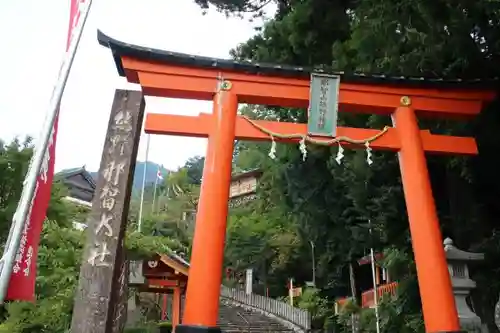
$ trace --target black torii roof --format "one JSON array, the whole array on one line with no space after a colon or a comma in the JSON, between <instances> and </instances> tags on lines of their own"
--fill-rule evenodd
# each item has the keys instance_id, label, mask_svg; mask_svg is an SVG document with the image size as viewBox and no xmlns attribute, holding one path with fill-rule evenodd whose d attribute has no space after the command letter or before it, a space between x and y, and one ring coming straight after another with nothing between
<instances>
[{"instance_id":1,"label":"black torii roof","mask_svg":"<svg viewBox=\"0 0 500 333\"><path fill-rule=\"evenodd\" d=\"M394 85L399 84L421 88L439 87L480 89L496 87L500 81L499 77L479 78L438 78L407 76L393 76L381 74L365 73L330 72L323 70L304 67L232 60L199 56L135 45L117 40L110 37L98 30L97 37L99 44L111 49L119 75L125 76L123 65L121 59L122 55L154 62L166 63L174 65L205 69L215 69L260 75L300 78L309 78L312 73L319 73L340 75L343 82L354 83Z\"/></svg>"}]
</instances>

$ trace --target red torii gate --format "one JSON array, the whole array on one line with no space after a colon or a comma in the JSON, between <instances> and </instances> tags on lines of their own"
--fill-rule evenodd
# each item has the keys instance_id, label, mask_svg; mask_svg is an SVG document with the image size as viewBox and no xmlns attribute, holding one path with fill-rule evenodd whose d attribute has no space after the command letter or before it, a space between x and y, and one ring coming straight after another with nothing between
<instances>
[{"instance_id":1,"label":"red torii gate","mask_svg":"<svg viewBox=\"0 0 500 333\"><path fill-rule=\"evenodd\" d=\"M237 115L238 104L243 103L308 108L311 72L305 68L231 61L176 53L137 46L114 40L99 32L98 39L101 44L111 49L120 75L126 77L129 82L140 84L145 95L213 101L213 114L202 114L196 117L156 114L147 114L145 129L147 133L200 137L208 137L208 145L192 252L190 273L183 322L176 332L221 332L215 327L217 321L233 149L234 140L271 140L270 136L259 130L259 126L280 134L301 133L307 136L307 125L264 121L251 122ZM453 118L460 117L470 118L479 114L485 102L493 99L495 94L486 81L467 81L425 80L420 78L355 75L342 75L339 96L340 111L388 115L392 116L394 126L370 144L371 148L398 152L420 289L426 332L458 332L460 328L442 243L442 239L426 163L425 153L471 155L478 154L474 138L437 135L418 128L417 116ZM363 141L381 132L377 130L339 127L336 136L345 136ZM281 141L299 142L298 138Z\"/></svg>"}]
</instances>

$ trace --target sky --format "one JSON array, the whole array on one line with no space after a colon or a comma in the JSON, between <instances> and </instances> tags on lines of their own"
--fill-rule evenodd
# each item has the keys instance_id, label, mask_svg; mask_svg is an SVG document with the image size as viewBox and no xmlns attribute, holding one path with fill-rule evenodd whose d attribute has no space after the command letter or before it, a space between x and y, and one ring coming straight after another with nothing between
<instances>
[{"instance_id":1,"label":"sky","mask_svg":"<svg viewBox=\"0 0 500 333\"><path fill-rule=\"evenodd\" d=\"M96 33L98 28L111 37L133 44L167 50L221 58L229 58L229 50L256 34L254 28L263 21L250 22L246 19L226 18L224 14L211 10L205 16L193 0L94 0L64 94L61 106L56 155L56 171L68 168L86 166L87 170L96 171L99 167L109 114L115 89L141 89L136 85L128 84L125 79L118 76L111 52L97 43ZM0 138L7 142L16 137L22 138L28 135L37 138L42 128L51 95L63 57L69 17L70 0L0 0L0 32L2 75L0 82ZM150 141L149 160L163 165L172 170L182 166L189 157L205 154L207 139L152 135ZM203 112L211 113L211 102L146 97L146 112L193 115ZM145 161L147 136L143 131L137 159Z\"/></svg>"}]
</instances>

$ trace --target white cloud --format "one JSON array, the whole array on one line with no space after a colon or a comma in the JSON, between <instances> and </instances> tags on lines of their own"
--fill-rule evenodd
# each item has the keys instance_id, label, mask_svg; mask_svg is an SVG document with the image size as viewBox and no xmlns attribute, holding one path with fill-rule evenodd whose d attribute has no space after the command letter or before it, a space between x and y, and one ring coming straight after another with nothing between
<instances>
[{"instance_id":1,"label":"white cloud","mask_svg":"<svg viewBox=\"0 0 500 333\"><path fill-rule=\"evenodd\" d=\"M98 170L108 117L115 88L132 88L117 74L110 51L97 43L96 32L98 28L114 38L135 44L199 55L227 58L229 50L254 34L253 25L246 20L228 19L222 14L212 11L207 15L203 16L200 8L191 0L94 0L92 9L62 102L56 158L56 170L84 165L91 170ZM36 137L41 129L50 97L63 55L69 11L69 1L5 0L0 3L0 29L2 36L2 52L0 56L2 63L2 79L0 83L0 138L8 140L16 136L32 135ZM161 136L151 136L150 160L163 164L169 169L183 164L191 156L205 154L206 140L202 139ZM195 115L201 112L211 112L211 103L199 101L147 98L147 111L178 114ZM138 160L144 160L147 135L143 134L140 146Z\"/></svg>"}]
</instances>

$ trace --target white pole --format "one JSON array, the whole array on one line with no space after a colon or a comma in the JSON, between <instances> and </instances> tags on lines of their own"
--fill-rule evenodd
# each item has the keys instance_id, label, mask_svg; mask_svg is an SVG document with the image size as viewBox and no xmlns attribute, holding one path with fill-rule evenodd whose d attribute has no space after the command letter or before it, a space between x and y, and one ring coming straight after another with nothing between
<instances>
[{"instance_id":1,"label":"white pole","mask_svg":"<svg viewBox=\"0 0 500 333\"><path fill-rule=\"evenodd\" d=\"M168 209L169 200L170 190L170 185L168 184L168 180L167 183L166 196L166 200L165 211L169 210Z\"/></svg>"},{"instance_id":2,"label":"white pole","mask_svg":"<svg viewBox=\"0 0 500 333\"><path fill-rule=\"evenodd\" d=\"M311 248L312 270L312 282L315 289L316 287L316 274L315 259L315 255L314 251L315 245L313 241L310 241Z\"/></svg>"},{"instance_id":3,"label":"white pole","mask_svg":"<svg viewBox=\"0 0 500 333\"><path fill-rule=\"evenodd\" d=\"M376 329L377 333L380 333L380 321L378 307L378 296L376 280L376 276L375 259L373 247L370 248L371 256L371 262L372 274L373 284L374 304L375 308L376 324ZM370 236L372 233L371 222L369 219L369 228Z\"/></svg>"},{"instance_id":4,"label":"white pole","mask_svg":"<svg viewBox=\"0 0 500 333\"><path fill-rule=\"evenodd\" d=\"M154 215L155 211L155 206L156 196L158 180L158 176L159 168L155 179L155 180L153 196L152 208L152 212Z\"/></svg>"},{"instance_id":5,"label":"white pole","mask_svg":"<svg viewBox=\"0 0 500 333\"><path fill-rule=\"evenodd\" d=\"M138 225L138 229L139 233L141 231L142 223L143 209L144 197L146 180L147 168L149 155L150 141L150 134L147 134L147 143L145 157L145 163L143 171L143 176L141 193L139 210Z\"/></svg>"},{"instance_id":6,"label":"white pole","mask_svg":"<svg viewBox=\"0 0 500 333\"><path fill-rule=\"evenodd\" d=\"M245 287L246 285L245 292L247 295L251 295L253 291L253 270L251 267L250 269L246 269L246 278L245 283L246 281Z\"/></svg>"},{"instance_id":7,"label":"white pole","mask_svg":"<svg viewBox=\"0 0 500 333\"><path fill-rule=\"evenodd\" d=\"M91 6L93 0L86 0L80 13L81 17L73 31L71 41L60 69L58 78L54 88L46 114L46 119L32 157L28 171L24 181L23 191L15 213L13 218L8 240L5 246L4 252L0 261L0 304L4 303L5 298L12 271L14 259L18 249L23 229L34 194L37 182L52 133L56 119L59 113L59 107L79 44Z\"/></svg>"}]
</instances>

